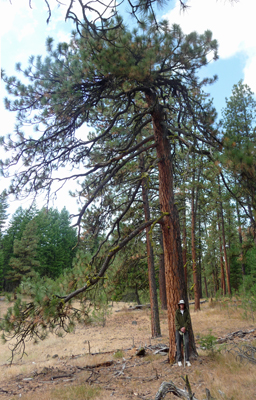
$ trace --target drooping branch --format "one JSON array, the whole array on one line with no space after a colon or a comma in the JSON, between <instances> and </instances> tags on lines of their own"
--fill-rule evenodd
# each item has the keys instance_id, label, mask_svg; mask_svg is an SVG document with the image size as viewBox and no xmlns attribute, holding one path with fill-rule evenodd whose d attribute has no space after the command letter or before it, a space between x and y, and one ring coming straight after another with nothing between
<instances>
[{"instance_id":1,"label":"drooping branch","mask_svg":"<svg viewBox=\"0 0 256 400\"><path fill-rule=\"evenodd\" d=\"M145 222L138 227L132 232L116 246L114 248L110 249L97 275L89 279L87 283L82 287L76 290L65 297L61 297L63 298L65 303L66 303L74 297L75 297L79 294L84 292L90 287L95 285L104 275L109 266L111 261L117 252L121 250L123 248L134 238L142 231L156 222L156 219L154 219L149 221ZM162 219L158 218L157 220L160 224L161 220Z\"/></svg>"},{"instance_id":2,"label":"drooping branch","mask_svg":"<svg viewBox=\"0 0 256 400\"><path fill-rule=\"evenodd\" d=\"M118 239L116 240L119 240L120 236L119 224L123 217L126 215L134 201L136 194L137 194L141 184L141 183L140 179L135 189L131 197L131 198L126 207L124 210L113 224L111 229L107 234L105 239L100 245L96 253L93 257L92 259L92 263L97 256L101 248L107 241L110 236L113 232L116 226L118 227Z\"/></svg>"},{"instance_id":3,"label":"drooping branch","mask_svg":"<svg viewBox=\"0 0 256 400\"><path fill-rule=\"evenodd\" d=\"M143 152L144 152L152 148L156 147L156 143L140 148L139 150L128 157L119 165L116 166L112 171L98 186L90 198L87 202L82 208L79 214L78 219L75 225L76 226L80 226L81 220L85 212L88 207L92 202L101 189L108 183L113 176L115 176L118 171L131 160Z\"/></svg>"}]
</instances>

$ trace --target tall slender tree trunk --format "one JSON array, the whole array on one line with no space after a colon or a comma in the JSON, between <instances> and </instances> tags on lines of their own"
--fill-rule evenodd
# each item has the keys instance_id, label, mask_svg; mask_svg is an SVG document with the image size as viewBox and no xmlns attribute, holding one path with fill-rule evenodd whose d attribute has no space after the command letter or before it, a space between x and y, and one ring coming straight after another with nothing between
<instances>
[{"instance_id":1,"label":"tall slender tree trunk","mask_svg":"<svg viewBox=\"0 0 256 400\"><path fill-rule=\"evenodd\" d=\"M198 225L199 237L198 242L199 240L198 247L198 276L199 294L199 298L201 298L203 297L202 290L202 250L201 231L201 216L200 207L198 207L199 212L198 213Z\"/></svg>"},{"instance_id":2,"label":"tall slender tree trunk","mask_svg":"<svg viewBox=\"0 0 256 400\"><path fill-rule=\"evenodd\" d=\"M206 275L205 266L203 263L203 269L204 279L205 291L207 299L209 297L209 293L208 288ZM207 226L205 217L203 222L205 227L205 234L206 238L208 237Z\"/></svg>"},{"instance_id":3,"label":"tall slender tree trunk","mask_svg":"<svg viewBox=\"0 0 256 400\"><path fill-rule=\"evenodd\" d=\"M136 300L138 305L141 305L141 303L138 291L138 285L139 284L135 283L135 292Z\"/></svg>"},{"instance_id":4,"label":"tall slender tree trunk","mask_svg":"<svg viewBox=\"0 0 256 400\"><path fill-rule=\"evenodd\" d=\"M221 284L222 294L225 295L226 295L226 287L225 276L224 267L223 258L222 254L223 254L221 234L220 224L219 217L219 213L217 213L218 224L219 238L219 242L220 256L220 260L221 278Z\"/></svg>"},{"instance_id":5,"label":"tall slender tree trunk","mask_svg":"<svg viewBox=\"0 0 256 400\"><path fill-rule=\"evenodd\" d=\"M205 290L205 294L207 298L209 297L208 290L207 281L205 271L204 269L204 280Z\"/></svg>"},{"instance_id":6,"label":"tall slender tree trunk","mask_svg":"<svg viewBox=\"0 0 256 400\"><path fill-rule=\"evenodd\" d=\"M193 181L191 195L191 237L192 257L192 263L193 277L194 295L195 299L194 310L196 311L200 310L200 300L198 284L198 277L196 261L196 255L195 224L196 217L195 212L195 208L194 187L194 179Z\"/></svg>"},{"instance_id":7,"label":"tall slender tree trunk","mask_svg":"<svg viewBox=\"0 0 256 400\"><path fill-rule=\"evenodd\" d=\"M216 295L217 290L216 279L215 274L215 270L214 265L212 271L213 285L213 291L215 297Z\"/></svg>"},{"instance_id":8,"label":"tall slender tree trunk","mask_svg":"<svg viewBox=\"0 0 256 400\"><path fill-rule=\"evenodd\" d=\"M153 248L151 243L150 232L150 227L146 227L147 256L148 269L149 283L150 298L151 312L151 328L152 338L161 336L159 313L156 282L155 276L154 259ZM146 178L142 178L142 192L143 204L145 216L145 220L146 222L150 220L150 211L148 197L148 190ZM144 157L141 153L140 158L140 169L143 175L145 171L144 161Z\"/></svg>"},{"instance_id":9,"label":"tall slender tree trunk","mask_svg":"<svg viewBox=\"0 0 256 400\"><path fill-rule=\"evenodd\" d=\"M220 213L221 223L222 233L222 237L223 249L224 255L225 267L227 284L228 294L231 295L230 276L228 263L226 247L225 233L224 224L223 209L222 202L221 191L220 180L218 176L219 194Z\"/></svg>"},{"instance_id":10,"label":"tall slender tree trunk","mask_svg":"<svg viewBox=\"0 0 256 400\"><path fill-rule=\"evenodd\" d=\"M183 217L183 235L182 240L183 244L182 249L182 254L184 269L185 280L186 288L187 286L187 242L186 223L186 197L184 197Z\"/></svg>"},{"instance_id":11,"label":"tall slender tree trunk","mask_svg":"<svg viewBox=\"0 0 256 400\"><path fill-rule=\"evenodd\" d=\"M244 280L245 272L245 265L243 261L243 248L242 250L243 243L242 234L241 219L238 204L238 202L236 202L236 208L238 221L238 225L239 241L241 248L240 259L241 257L241 264L242 276Z\"/></svg>"},{"instance_id":12,"label":"tall slender tree trunk","mask_svg":"<svg viewBox=\"0 0 256 400\"><path fill-rule=\"evenodd\" d=\"M161 252L159 256L159 287L160 297L161 307L163 310L167 310L167 306L166 287L165 268L164 259L164 255L163 238L162 231L160 231L159 239L160 241L160 246Z\"/></svg>"},{"instance_id":13,"label":"tall slender tree trunk","mask_svg":"<svg viewBox=\"0 0 256 400\"><path fill-rule=\"evenodd\" d=\"M164 113L164 109L157 101L156 96L151 90L145 92L147 101L149 107L152 107L152 120L156 145L156 149L158 161L159 177L159 194L160 208L163 215L161 226L163 234L164 253L165 259L166 287L169 333L169 362L174 362L176 350L175 339L175 312L179 301L182 297L185 301L187 308L189 307L185 282L181 245L179 221L178 211L174 200L173 177L173 169L170 143L167 136L167 131L165 127ZM195 344L193 332L191 327L190 341L191 353L197 354Z\"/></svg>"}]
</instances>

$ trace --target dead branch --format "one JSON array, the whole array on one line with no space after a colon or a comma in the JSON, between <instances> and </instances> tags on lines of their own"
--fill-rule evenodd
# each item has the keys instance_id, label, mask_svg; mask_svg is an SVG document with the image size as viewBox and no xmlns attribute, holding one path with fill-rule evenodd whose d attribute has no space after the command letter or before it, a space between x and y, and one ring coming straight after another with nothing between
<instances>
[{"instance_id":1,"label":"dead branch","mask_svg":"<svg viewBox=\"0 0 256 400\"><path fill-rule=\"evenodd\" d=\"M177 388L173 382L171 381L167 382L163 382L160 387L155 397L155 400L159 400L164 399L167 393L172 393L176 396L182 399L187 400L198 400L192 393L192 396L185 390ZM188 377L187 380L188 382Z\"/></svg>"},{"instance_id":2,"label":"dead branch","mask_svg":"<svg viewBox=\"0 0 256 400\"><path fill-rule=\"evenodd\" d=\"M202 304L208 302L208 300L204 299L206 300L200 300L200 304ZM189 305L191 305L195 304L195 301L189 301Z\"/></svg>"},{"instance_id":3,"label":"dead branch","mask_svg":"<svg viewBox=\"0 0 256 400\"><path fill-rule=\"evenodd\" d=\"M141 304L143 305L139 304L141 305L136 305L132 307L129 307L128 311L139 310L143 309L150 308L150 304Z\"/></svg>"},{"instance_id":4,"label":"dead branch","mask_svg":"<svg viewBox=\"0 0 256 400\"><path fill-rule=\"evenodd\" d=\"M53 380L63 378L71 378L73 376L74 372L70 374L66 374L53 376L52 375L51 380Z\"/></svg>"},{"instance_id":5,"label":"dead branch","mask_svg":"<svg viewBox=\"0 0 256 400\"><path fill-rule=\"evenodd\" d=\"M245 361L255 364L256 364L256 347L251 345L252 344L243 344L240 346L237 344L233 344L233 345L230 350L229 348L227 351L234 355L240 362Z\"/></svg>"},{"instance_id":6,"label":"dead branch","mask_svg":"<svg viewBox=\"0 0 256 400\"><path fill-rule=\"evenodd\" d=\"M108 367L114 364L114 361L111 360L111 361L100 362L96 364L92 365L88 365L83 367L78 366L75 368L82 370L91 369L101 367Z\"/></svg>"},{"instance_id":7,"label":"dead branch","mask_svg":"<svg viewBox=\"0 0 256 400\"><path fill-rule=\"evenodd\" d=\"M211 395L209 389L206 388L206 397L207 395L206 399L203 400L215 400Z\"/></svg>"},{"instance_id":8,"label":"dead branch","mask_svg":"<svg viewBox=\"0 0 256 400\"><path fill-rule=\"evenodd\" d=\"M242 338L246 335L252 333L256 331L256 329L250 329L252 330L244 331L240 330L230 333L224 337L223 338L219 338L217 339L217 343L221 344L222 343L226 343L227 341L235 339L237 337Z\"/></svg>"},{"instance_id":9,"label":"dead branch","mask_svg":"<svg viewBox=\"0 0 256 400\"><path fill-rule=\"evenodd\" d=\"M116 371L114 374L114 376L118 377L119 376L124 374L124 369L126 368L126 364L124 363L121 370L120 371Z\"/></svg>"}]
</instances>

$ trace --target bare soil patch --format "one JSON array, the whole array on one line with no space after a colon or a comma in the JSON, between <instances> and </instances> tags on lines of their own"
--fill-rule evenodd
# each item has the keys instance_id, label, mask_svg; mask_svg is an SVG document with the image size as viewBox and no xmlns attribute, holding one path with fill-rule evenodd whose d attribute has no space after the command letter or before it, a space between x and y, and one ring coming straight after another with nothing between
<instances>
[{"instance_id":1,"label":"bare soil patch","mask_svg":"<svg viewBox=\"0 0 256 400\"><path fill-rule=\"evenodd\" d=\"M205 399L205 388L210 389L212 395L217 399L249 399L256 398L256 365L241 363L228 353L224 354L208 354L200 349L198 358L192 361L192 367L181 367L167 364L167 356L156 355L147 347L163 343L168 345L168 329L166 312L161 312L161 322L162 338L151 339L150 326L150 311L146 309L129 311L128 304L116 303L112 308L105 327L95 323L87 326L77 326L74 332L61 338L50 335L45 341L35 345L28 343L26 347L27 354L22 361L15 360L12 366L8 365L7 360L10 355L7 345L0 345L0 399L16 399L21 398L26 400L85 399L108 400L116 399L125 400L138 398L152 400L163 381L171 380L179 387L184 388L183 375L188 374L192 389L198 399ZM243 312L232 303L207 303L202 304L201 312L194 312L191 305L191 315L195 337L199 340L199 336L210 334L220 338L231 332L256 328L253 320L243 319ZM237 337L236 341L255 343L256 331L243 337ZM136 350L142 346L146 346L146 354L143 358L136 356ZM0 317L8 306L1 301L0 306ZM167 394L166 399L176 398L171 394ZM89 389L95 389L89 397ZM86 394L81 390L86 390Z\"/></svg>"}]
</instances>

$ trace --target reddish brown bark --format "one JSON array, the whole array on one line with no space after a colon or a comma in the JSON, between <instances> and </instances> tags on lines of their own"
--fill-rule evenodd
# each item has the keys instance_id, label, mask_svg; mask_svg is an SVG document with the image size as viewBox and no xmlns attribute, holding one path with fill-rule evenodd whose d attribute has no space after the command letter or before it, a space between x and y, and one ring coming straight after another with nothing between
<instances>
[{"instance_id":1,"label":"reddish brown bark","mask_svg":"<svg viewBox=\"0 0 256 400\"><path fill-rule=\"evenodd\" d=\"M226 247L225 233L224 224L223 210L221 197L221 193L220 180L219 183L219 195L220 213L221 222L222 236L222 240L224 257L225 265L226 276L227 284L228 294L231 295L230 276L228 262Z\"/></svg>"},{"instance_id":2,"label":"reddish brown bark","mask_svg":"<svg viewBox=\"0 0 256 400\"><path fill-rule=\"evenodd\" d=\"M182 255L178 211L174 201L173 178L173 171L170 142L169 142L165 128L164 114L162 106L156 103L156 98L152 92L148 91L146 94L147 102L150 107L154 105L151 115L152 119L158 160L159 180L159 199L161 212L165 214L161 226L163 234L164 253L165 259L166 285L167 302L169 333L169 361L172 362L175 360L176 347L175 342L175 313L178 302L182 297L185 301L188 308L189 307L185 282ZM192 328L191 331L190 344L196 354Z\"/></svg>"},{"instance_id":3,"label":"reddish brown bark","mask_svg":"<svg viewBox=\"0 0 256 400\"><path fill-rule=\"evenodd\" d=\"M152 338L161 336L159 313L158 305L157 292L156 281L155 276L154 259L153 250L150 237L150 227L147 227L146 230L147 254L148 271L149 283L150 300L151 310L151 328ZM150 221L150 211L148 197L148 191L146 178L142 178L142 194L144 211L145 217L145 221ZM140 155L140 167L142 174L145 170L144 165L144 159L143 155Z\"/></svg>"},{"instance_id":4,"label":"reddish brown bark","mask_svg":"<svg viewBox=\"0 0 256 400\"><path fill-rule=\"evenodd\" d=\"M167 306L166 289L165 269L164 258L164 254L163 241L162 232L160 232L160 246L161 252L159 256L159 291L160 297L161 307L163 310L167 310Z\"/></svg>"}]
</instances>

